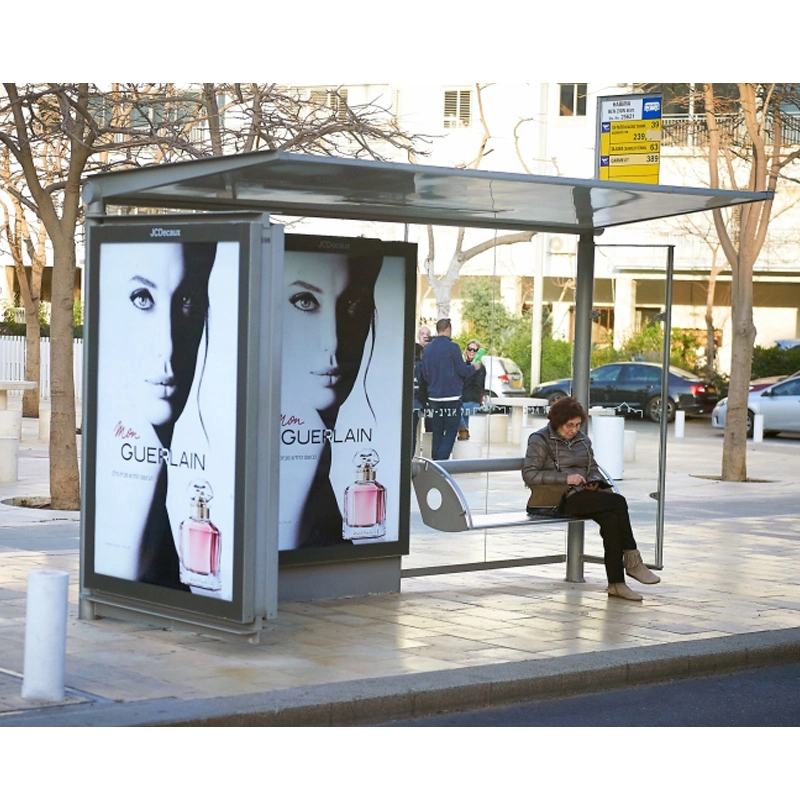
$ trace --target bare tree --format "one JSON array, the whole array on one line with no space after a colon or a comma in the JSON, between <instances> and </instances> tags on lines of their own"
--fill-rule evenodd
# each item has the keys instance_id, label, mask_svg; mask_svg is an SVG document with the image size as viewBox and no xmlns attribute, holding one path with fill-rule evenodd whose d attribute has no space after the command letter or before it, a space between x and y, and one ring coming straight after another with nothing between
<instances>
[{"instance_id":1,"label":"bare tree","mask_svg":"<svg viewBox=\"0 0 800 800\"><path fill-rule=\"evenodd\" d=\"M99 171L269 148L382 159L399 148L414 156L424 137L404 135L386 109L373 105L352 108L339 88L311 94L274 84L198 84L181 87L171 84L114 84L104 87L88 83L5 84L0 100L0 141L24 177L25 204L37 214L51 243L53 262L51 335L51 388L50 491L53 508L78 509L80 500L73 373L73 292L76 270L76 240L82 223L81 188L85 178ZM0 188L10 189L0 175Z\"/></svg>"},{"instance_id":2,"label":"bare tree","mask_svg":"<svg viewBox=\"0 0 800 800\"><path fill-rule=\"evenodd\" d=\"M786 130L800 110L797 84L737 83L739 98L729 100L718 97L713 83L704 83L702 93L708 137L708 154L710 186L717 189L726 186L754 191L775 191L785 168L800 157L800 147L787 145ZM732 269L732 361L722 460L722 479L730 481L747 480L746 450L747 402L756 329L753 320L753 268L764 244L773 209L773 200L744 206L726 220L720 209L712 211L715 227L725 256ZM720 112L733 111L740 122L736 126L720 124Z\"/></svg>"},{"instance_id":3,"label":"bare tree","mask_svg":"<svg viewBox=\"0 0 800 800\"><path fill-rule=\"evenodd\" d=\"M444 270L436 271L437 255L434 230L433 226L427 226L427 254L423 263L424 270L436 301L436 310L438 319L448 317L450 313L450 298L452 290L462 268L466 262L494 248L521 242L530 242L535 234L531 232L518 232L492 236L474 245L465 248L466 229L462 226L457 229L454 249L449 255L447 266ZM492 151L487 147L492 137L484 110L482 93L488 86L475 84L479 120L483 131L476 153L472 159L456 166L463 168L478 169L484 157Z\"/></svg>"},{"instance_id":4,"label":"bare tree","mask_svg":"<svg viewBox=\"0 0 800 800\"><path fill-rule=\"evenodd\" d=\"M713 219L707 214L702 215L687 215L661 221L664 233L673 236L690 237L703 243L708 249L710 257L706 287L706 296L704 320L706 328L705 345L705 379L710 382L714 380L717 360L717 349L715 335L714 314L717 279L729 265L721 250L721 246L715 229ZM738 206L731 209L724 209L728 213L738 213Z\"/></svg>"},{"instance_id":5,"label":"bare tree","mask_svg":"<svg viewBox=\"0 0 800 800\"><path fill-rule=\"evenodd\" d=\"M800 158L800 85L757 83L724 84L699 83L695 84L643 84L638 86L647 90L667 89L671 102L686 111L686 119L681 121L684 128L664 132L668 136L675 136L679 143L705 149L708 165L709 187L756 191L776 191L781 181L792 180L786 169ZM773 199L764 202L737 207L727 214L721 209L712 210L712 217L722 254L731 268L732 358L722 460L722 479L732 481L747 481L746 455L747 400L756 330L753 319L753 269L764 245L771 220L776 216Z\"/></svg>"},{"instance_id":6,"label":"bare tree","mask_svg":"<svg viewBox=\"0 0 800 800\"><path fill-rule=\"evenodd\" d=\"M18 281L22 303L25 310L26 336L25 379L36 383L36 387L23 393L23 417L39 417L40 388L41 336L39 313L43 272L46 262L46 234L43 226L30 226L21 195L9 192L7 201L0 194L0 208L3 212L3 229ZM0 180L6 182L7 157L0 166ZM30 280L27 273L25 254L31 269Z\"/></svg>"}]
</instances>

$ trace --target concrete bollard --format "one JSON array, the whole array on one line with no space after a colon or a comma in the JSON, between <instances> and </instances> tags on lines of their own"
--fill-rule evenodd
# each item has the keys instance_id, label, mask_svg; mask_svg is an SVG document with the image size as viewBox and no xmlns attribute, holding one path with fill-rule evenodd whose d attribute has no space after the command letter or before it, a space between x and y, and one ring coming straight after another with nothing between
<instances>
[{"instance_id":1,"label":"concrete bollard","mask_svg":"<svg viewBox=\"0 0 800 800\"><path fill-rule=\"evenodd\" d=\"M470 440L476 440L481 442L485 442L487 437L487 419L488 415L484 414L475 414L470 417L469 422L469 426Z\"/></svg>"},{"instance_id":2,"label":"concrete bollard","mask_svg":"<svg viewBox=\"0 0 800 800\"><path fill-rule=\"evenodd\" d=\"M468 440L455 440L452 453L452 459L478 459L482 458L483 448L483 444L480 440L471 438Z\"/></svg>"},{"instance_id":3,"label":"concrete bollard","mask_svg":"<svg viewBox=\"0 0 800 800\"><path fill-rule=\"evenodd\" d=\"M22 431L22 417L21 412L17 409L7 409L0 409L0 436L5 436L14 437L20 440Z\"/></svg>"},{"instance_id":4,"label":"concrete bollard","mask_svg":"<svg viewBox=\"0 0 800 800\"><path fill-rule=\"evenodd\" d=\"M679 410L675 412L674 429L674 434L675 438L684 438L685 432L685 411Z\"/></svg>"},{"instance_id":5,"label":"concrete bollard","mask_svg":"<svg viewBox=\"0 0 800 800\"><path fill-rule=\"evenodd\" d=\"M624 430L624 447L623 458L625 462L635 462L636 458L636 441L637 435L636 431Z\"/></svg>"},{"instance_id":6,"label":"concrete bollard","mask_svg":"<svg viewBox=\"0 0 800 800\"><path fill-rule=\"evenodd\" d=\"M625 418L612 414L598 413L593 414L591 418L591 437L596 460L609 474L615 480L623 479L624 472L623 468L624 458L624 434Z\"/></svg>"},{"instance_id":7,"label":"concrete bollard","mask_svg":"<svg viewBox=\"0 0 800 800\"><path fill-rule=\"evenodd\" d=\"M753 442L758 443L763 442L764 420L764 416L761 414L755 414L753 422Z\"/></svg>"},{"instance_id":8,"label":"concrete bollard","mask_svg":"<svg viewBox=\"0 0 800 800\"><path fill-rule=\"evenodd\" d=\"M431 459L432 455L432 432L423 432L422 437L422 450L421 454L423 458Z\"/></svg>"},{"instance_id":9,"label":"concrete bollard","mask_svg":"<svg viewBox=\"0 0 800 800\"><path fill-rule=\"evenodd\" d=\"M10 483L18 481L18 460L19 438L11 436L0 436L0 483Z\"/></svg>"},{"instance_id":10,"label":"concrete bollard","mask_svg":"<svg viewBox=\"0 0 800 800\"><path fill-rule=\"evenodd\" d=\"M22 697L26 699L50 701L63 701L65 697L65 673L68 572L54 570L37 570L29 573L26 607L26 621Z\"/></svg>"},{"instance_id":11,"label":"concrete bollard","mask_svg":"<svg viewBox=\"0 0 800 800\"><path fill-rule=\"evenodd\" d=\"M508 418L507 414L498 413L489 415L489 420L488 441L492 444L499 444L508 442Z\"/></svg>"},{"instance_id":12,"label":"concrete bollard","mask_svg":"<svg viewBox=\"0 0 800 800\"><path fill-rule=\"evenodd\" d=\"M50 441L51 407L40 404L39 410L38 431L38 437L40 441Z\"/></svg>"}]
</instances>

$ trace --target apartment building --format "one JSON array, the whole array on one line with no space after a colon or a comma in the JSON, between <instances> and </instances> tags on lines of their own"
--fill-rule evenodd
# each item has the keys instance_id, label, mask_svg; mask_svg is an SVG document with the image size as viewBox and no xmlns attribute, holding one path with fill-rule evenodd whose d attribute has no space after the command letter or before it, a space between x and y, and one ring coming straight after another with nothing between
<instances>
[{"instance_id":1,"label":"apartment building","mask_svg":"<svg viewBox=\"0 0 800 800\"><path fill-rule=\"evenodd\" d=\"M395 117L402 128L432 136L427 163L582 178L594 178L597 97L638 91L638 84L544 83L540 84L346 86L347 103L379 102ZM675 273L673 287L673 327L697 332L699 341L705 334L710 272L725 264L709 214L609 229L597 239L594 334L597 342L611 340L617 346L664 310L666 245L675 245ZM451 291L451 316L458 327L463 278L480 275L492 276L507 310L517 312L534 301L535 276L542 275L542 302L552 310L555 336L567 339L572 337L576 238L560 234L539 234L529 242L493 249L465 262ZM777 339L800 339L800 248L795 232L800 222L799 185L785 180L779 186L768 236L755 268L754 305L757 345L772 346ZM664 107L660 181L661 185L708 186L705 116L701 107L685 101L687 86L663 84ZM436 319L436 300L421 265L431 251L429 233L421 226L409 227L370 225L370 235L404 236L419 243L421 272L417 311L423 320ZM713 316L720 371L728 372L730 361L730 268L718 274L713 294ZM444 273L456 248L456 230L435 229L432 233L436 274ZM492 230L467 230L462 251L493 236ZM720 124L738 124L731 115L720 114ZM800 117L796 129L783 133L800 141ZM320 223L330 232L331 223Z\"/></svg>"}]
</instances>

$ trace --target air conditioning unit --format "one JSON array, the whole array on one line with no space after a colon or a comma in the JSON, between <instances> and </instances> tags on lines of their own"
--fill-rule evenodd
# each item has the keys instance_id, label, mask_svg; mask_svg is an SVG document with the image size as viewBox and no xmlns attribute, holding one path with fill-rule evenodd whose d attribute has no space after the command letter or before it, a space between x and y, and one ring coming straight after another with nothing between
<instances>
[{"instance_id":1,"label":"air conditioning unit","mask_svg":"<svg viewBox=\"0 0 800 800\"><path fill-rule=\"evenodd\" d=\"M565 247L564 239L560 236L551 236L549 242L549 248L551 253L558 253L563 251Z\"/></svg>"}]
</instances>

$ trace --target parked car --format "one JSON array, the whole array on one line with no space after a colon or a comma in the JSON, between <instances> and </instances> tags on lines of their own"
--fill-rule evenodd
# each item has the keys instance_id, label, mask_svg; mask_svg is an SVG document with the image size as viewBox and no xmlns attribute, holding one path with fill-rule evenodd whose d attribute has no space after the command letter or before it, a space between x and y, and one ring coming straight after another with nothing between
<instances>
[{"instance_id":1,"label":"parked car","mask_svg":"<svg viewBox=\"0 0 800 800\"><path fill-rule=\"evenodd\" d=\"M645 362L614 362L593 369L590 373L590 406L618 408L630 413L641 412L644 417L656 422L660 420L662 404L661 399L662 368L660 364ZM683 410L687 416L703 416L711 413L719 397L714 386L688 371L675 367L669 367L669 396L666 406L668 422L673 421L677 410ZM543 383L533 389L531 396L547 399L550 403L572 392L572 378Z\"/></svg>"},{"instance_id":2,"label":"parked car","mask_svg":"<svg viewBox=\"0 0 800 800\"><path fill-rule=\"evenodd\" d=\"M508 357L503 357L484 355L482 360L487 372L485 387L486 401L493 397L527 397L527 392L524 386L522 372L516 363Z\"/></svg>"},{"instance_id":3,"label":"parked car","mask_svg":"<svg viewBox=\"0 0 800 800\"><path fill-rule=\"evenodd\" d=\"M771 386L790 377L795 377L800 375L800 369L790 375L781 375L756 378L751 379L749 389L751 391L762 390Z\"/></svg>"},{"instance_id":4,"label":"parked car","mask_svg":"<svg viewBox=\"0 0 800 800\"><path fill-rule=\"evenodd\" d=\"M787 378L789 376L783 375L770 376L758 378L751 378L749 387L749 391L763 390L774 384Z\"/></svg>"},{"instance_id":5,"label":"parked car","mask_svg":"<svg viewBox=\"0 0 800 800\"><path fill-rule=\"evenodd\" d=\"M755 414L761 414L764 418L764 436L775 435L781 432L800 432L800 375L796 375L764 389L751 391L748 397L747 433L749 438L753 434ZM712 413L712 427L724 429L727 409L727 397L718 402Z\"/></svg>"}]
</instances>

